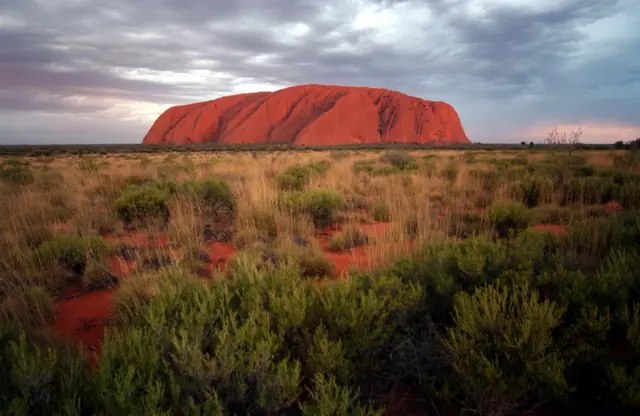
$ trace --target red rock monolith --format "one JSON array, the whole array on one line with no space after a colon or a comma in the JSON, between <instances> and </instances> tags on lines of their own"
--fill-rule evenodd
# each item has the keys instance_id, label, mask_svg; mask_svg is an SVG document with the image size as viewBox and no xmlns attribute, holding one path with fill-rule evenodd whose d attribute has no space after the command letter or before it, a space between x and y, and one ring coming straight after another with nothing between
<instances>
[{"instance_id":1,"label":"red rock monolith","mask_svg":"<svg viewBox=\"0 0 640 416\"><path fill-rule=\"evenodd\" d=\"M339 145L343 144L396 143L446 144L469 143L457 113L451 105L440 101L428 101L391 90L327 85L300 85L273 92L261 92L228 96L205 102L171 107L156 120L143 140L147 144L177 144L211 142L227 144L272 143L303 145Z\"/></svg>"}]
</instances>

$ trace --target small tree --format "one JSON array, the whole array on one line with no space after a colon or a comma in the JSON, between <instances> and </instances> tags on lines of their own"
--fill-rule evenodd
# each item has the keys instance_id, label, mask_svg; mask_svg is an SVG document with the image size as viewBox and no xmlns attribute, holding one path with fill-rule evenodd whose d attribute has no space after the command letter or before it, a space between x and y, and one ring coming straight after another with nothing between
<instances>
[{"instance_id":1,"label":"small tree","mask_svg":"<svg viewBox=\"0 0 640 416\"><path fill-rule=\"evenodd\" d=\"M582 129L582 125L576 130L572 131L571 133L563 132L558 131L557 127L554 127L544 140L544 143L548 145L559 146L569 145L569 158L571 158L572 150L579 148L581 143L580 140L583 132Z\"/></svg>"}]
</instances>

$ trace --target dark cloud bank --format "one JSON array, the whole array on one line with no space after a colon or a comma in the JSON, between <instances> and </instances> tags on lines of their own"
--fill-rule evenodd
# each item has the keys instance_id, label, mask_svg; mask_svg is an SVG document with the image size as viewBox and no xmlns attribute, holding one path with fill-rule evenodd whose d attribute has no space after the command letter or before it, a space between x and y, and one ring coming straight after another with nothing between
<instances>
[{"instance_id":1,"label":"dark cloud bank","mask_svg":"<svg viewBox=\"0 0 640 416\"><path fill-rule=\"evenodd\" d=\"M0 143L139 142L157 113L170 105L198 101L232 93L304 83L321 83L383 87L430 99L447 101L456 107L472 141L519 141L534 126L577 124L619 126L640 126L640 4L635 0L487 0L476 2L469 0L394 1L376 0L223 0L107 0L4 0L0 5Z\"/></svg>"}]
</instances>

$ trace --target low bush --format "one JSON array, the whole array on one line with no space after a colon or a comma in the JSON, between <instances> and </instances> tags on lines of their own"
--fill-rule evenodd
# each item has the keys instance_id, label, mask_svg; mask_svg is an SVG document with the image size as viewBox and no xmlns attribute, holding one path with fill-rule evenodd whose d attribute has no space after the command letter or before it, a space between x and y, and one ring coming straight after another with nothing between
<instances>
[{"instance_id":1,"label":"low bush","mask_svg":"<svg viewBox=\"0 0 640 416\"><path fill-rule=\"evenodd\" d=\"M169 198L169 194L166 190L156 187L148 186L138 187L126 188L114 204L114 208L118 217L126 223L131 224L135 222L145 224L151 221L155 221L168 222L170 214L168 204Z\"/></svg>"},{"instance_id":2,"label":"low bush","mask_svg":"<svg viewBox=\"0 0 640 416\"><path fill-rule=\"evenodd\" d=\"M206 212L215 216L231 220L235 218L237 211L237 205L236 200L231 188L227 182L223 180L216 180L210 179L205 181L195 182L188 182L183 185L184 190L197 196Z\"/></svg>"},{"instance_id":3,"label":"low bush","mask_svg":"<svg viewBox=\"0 0 640 416\"><path fill-rule=\"evenodd\" d=\"M405 151L399 150L391 150L385 152L381 155L379 160L390 165L396 169L401 171L412 170L418 169L418 165L414 157L409 153Z\"/></svg>"},{"instance_id":4,"label":"low bush","mask_svg":"<svg viewBox=\"0 0 640 416\"><path fill-rule=\"evenodd\" d=\"M7 183L19 185L24 185L29 184L34 182L34 176L27 165L8 165L0 168L0 180Z\"/></svg>"},{"instance_id":5,"label":"low bush","mask_svg":"<svg viewBox=\"0 0 640 416\"><path fill-rule=\"evenodd\" d=\"M259 269L251 261L229 266L234 279L219 279L203 286L174 267L127 279L118 290L117 327L107 334L97 371L88 372L82 355L67 356L57 350L36 348L11 330L0 337L0 353L9 365L1 368L0 406L29 413L127 414L140 411L241 413L299 411L306 412L331 411L373 414L388 400L377 392L387 392L398 383L412 386L423 395L463 405L482 414L519 414L556 399L609 403L609 410L632 410L636 404L638 352L632 349L622 358L608 348L621 337L631 346L637 345L639 255L632 249L611 255L599 267L583 271L568 269L573 255L561 238L525 230L510 239L470 238L461 243L435 242L373 276L364 274L320 288L302 283L304 266L281 253L278 263ZM621 224L629 229L628 219L620 218Z\"/></svg>"},{"instance_id":6,"label":"low bush","mask_svg":"<svg viewBox=\"0 0 640 416\"><path fill-rule=\"evenodd\" d=\"M281 262L290 262L298 266L300 274L304 278L319 278L332 277L335 272L335 267L333 263L327 259L322 250L317 247L309 246L302 247L297 246L293 247L283 247L276 255Z\"/></svg>"},{"instance_id":7,"label":"low bush","mask_svg":"<svg viewBox=\"0 0 640 416\"><path fill-rule=\"evenodd\" d=\"M389 208L385 202L381 200L377 200L373 205L371 211L372 216L374 221L381 222L387 222L391 220Z\"/></svg>"},{"instance_id":8,"label":"low bush","mask_svg":"<svg viewBox=\"0 0 640 416\"><path fill-rule=\"evenodd\" d=\"M614 184L609 180L596 177L588 177L584 178L576 178L569 180L564 189L564 193L562 201L563 204L573 204L577 203L588 204L601 204L612 200L614 196Z\"/></svg>"},{"instance_id":9,"label":"low bush","mask_svg":"<svg viewBox=\"0 0 640 416\"><path fill-rule=\"evenodd\" d=\"M493 226L499 237L508 237L510 230L518 231L527 227L531 219L530 213L525 205L521 203L509 202L494 202L487 210L485 215L487 219Z\"/></svg>"},{"instance_id":10,"label":"low bush","mask_svg":"<svg viewBox=\"0 0 640 416\"><path fill-rule=\"evenodd\" d=\"M403 170L395 166L391 165L385 165L381 166L375 166L371 173L374 176L388 176L397 173L402 172Z\"/></svg>"},{"instance_id":11,"label":"low bush","mask_svg":"<svg viewBox=\"0 0 640 416\"><path fill-rule=\"evenodd\" d=\"M328 247L330 251L344 251L349 249L366 245L369 243L369 238L356 227L352 227L346 229L339 233L334 235L329 243Z\"/></svg>"},{"instance_id":12,"label":"low bush","mask_svg":"<svg viewBox=\"0 0 640 416\"><path fill-rule=\"evenodd\" d=\"M512 184L509 189L511 197L516 200L522 202L529 207L535 207L542 203L547 203L553 200L554 189L553 184L551 181L540 178L532 178L522 181L518 181Z\"/></svg>"},{"instance_id":13,"label":"low bush","mask_svg":"<svg viewBox=\"0 0 640 416\"><path fill-rule=\"evenodd\" d=\"M613 199L617 200L622 206L625 209L633 211L640 211L640 183L628 183L621 186L614 191Z\"/></svg>"},{"instance_id":14,"label":"low bush","mask_svg":"<svg viewBox=\"0 0 640 416\"><path fill-rule=\"evenodd\" d=\"M331 164L327 161L320 161L320 162L303 165L299 164L288 167L286 170L276 177L276 181L280 189L285 190L302 190L308 183L313 174L325 174Z\"/></svg>"},{"instance_id":15,"label":"low bush","mask_svg":"<svg viewBox=\"0 0 640 416\"><path fill-rule=\"evenodd\" d=\"M314 225L319 228L325 227L334 223L340 210L344 207L345 201L341 194L335 191L327 189L314 189L303 192L294 192L282 196L281 203L283 205L293 213L301 213L308 214L311 218Z\"/></svg>"},{"instance_id":16,"label":"low bush","mask_svg":"<svg viewBox=\"0 0 640 416\"><path fill-rule=\"evenodd\" d=\"M83 273L89 259L102 260L109 251L111 247L99 237L88 237L58 236L40 245L34 252L37 263L42 267L46 267L52 263L56 263L74 272Z\"/></svg>"},{"instance_id":17,"label":"low bush","mask_svg":"<svg viewBox=\"0 0 640 416\"><path fill-rule=\"evenodd\" d=\"M572 391L564 376L565 362L554 353L552 332L561 324L563 309L552 302L540 300L537 292L530 292L527 286L520 286L510 289L503 286L490 285L476 289L474 294L460 293L455 297L454 322L448 333L448 341L454 354L453 367L461 383L459 387L467 398L471 400L473 408L487 415L513 414L528 410L530 406L563 396Z\"/></svg>"},{"instance_id":18,"label":"low bush","mask_svg":"<svg viewBox=\"0 0 640 416\"><path fill-rule=\"evenodd\" d=\"M62 345L56 347L39 345L37 341L18 331L0 320L0 360L3 364L0 368L0 408L10 414L81 414L86 402L91 400L88 385L88 363L83 354L74 347Z\"/></svg>"},{"instance_id":19,"label":"low bush","mask_svg":"<svg viewBox=\"0 0 640 416\"><path fill-rule=\"evenodd\" d=\"M444 178L450 181L454 181L457 177L459 170L458 166L453 163L451 163L444 167L444 168L442 172Z\"/></svg>"},{"instance_id":20,"label":"low bush","mask_svg":"<svg viewBox=\"0 0 640 416\"><path fill-rule=\"evenodd\" d=\"M355 160L352 166L352 171L355 173L362 173L360 172L372 173L375 169L375 165L373 161L367 160Z\"/></svg>"},{"instance_id":21,"label":"low bush","mask_svg":"<svg viewBox=\"0 0 640 416\"><path fill-rule=\"evenodd\" d=\"M484 191L489 192L495 192L500 186L504 181L504 179L499 172L493 170L489 171L475 170L471 170L469 173L470 177L475 178L480 182L480 185Z\"/></svg>"},{"instance_id":22,"label":"low bush","mask_svg":"<svg viewBox=\"0 0 640 416\"><path fill-rule=\"evenodd\" d=\"M535 224L554 224L558 225L563 224L568 224L574 215L571 209L567 207L563 207L553 204L549 204L545 205L541 205L534 208L530 211L531 217L531 222Z\"/></svg>"},{"instance_id":23,"label":"low bush","mask_svg":"<svg viewBox=\"0 0 640 416\"><path fill-rule=\"evenodd\" d=\"M391 150L383 153L380 157L380 162L387 163L397 168L402 169L410 165L415 160L408 152L399 150Z\"/></svg>"},{"instance_id":24,"label":"low bush","mask_svg":"<svg viewBox=\"0 0 640 416\"><path fill-rule=\"evenodd\" d=\"M462 212L464 213L455 213L449 217L450 224L449 225L449 235L462 238L467 238L481 233L484 229L483 216L477 213Z\"/></svg>"}]
</instances>

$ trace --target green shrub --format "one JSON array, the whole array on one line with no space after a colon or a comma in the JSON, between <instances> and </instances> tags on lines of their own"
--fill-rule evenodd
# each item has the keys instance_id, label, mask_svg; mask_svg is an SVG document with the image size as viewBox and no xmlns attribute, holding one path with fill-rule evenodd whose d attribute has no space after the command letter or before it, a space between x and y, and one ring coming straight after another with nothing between
<instances>
[{"instance_id":1,"label":"green shrub","mask_svg":"<svg viewBox=\"0 0 640 416\"><path fill-rule=\"evenodd\" d=\"M305 192L300 198L299 202L302 206L303 211L307 213L311 216L314 225L319 228L325 227L331 224L335 221L338 211L344 207L344 199L338 192L327 189L315 189Z\"/></svg>"},{"instance_id":2,"label":"green shrub","mask_svg":"<svg viewBox=\"0 0 640 416\"><path fill-rule=\"evenodd\" d=\"M169 196L168 192L157 187L145 186L141 187L126 188L121 194L114 204L114 208L118 217L128 224L135 222L145 223L149 221L158 220L167 222L170 216L168 204Z\"/></svg>"},{"instance_id":3,"label":"green shrub","mask_svg":"<svg viewBox=\"0 0 640 416\"><path fill-rule=\"evenodd\" d=\"M9 158L3 163L3 167L24 167L29 166L29 162L27 161L22 160L14 158Z\"/></svg>"},{"instance_id":4,"label":"green shrub","mask_svg":"<svg viewBox=\"0 0 640 416\"><path fill-rule=\"evenodd\" d=\"M485 214L487 219L493 226L495 230L500 237L505 237L509 235L509 231L513 230L517 231L525 228L529 225L530 219L530 214L525 205L521 203L501 202L494 202L487 210Z\"/></svg>"},{"instance_id":5,"label":"green shrub","mask_svg":"<svg viewBox=\"0 0 640 416\"><path fill-rule=\"evenodd\" d=\"M220 279L205 287L178 279L165 287L130 315L127 326L106 335L103 355L92 384L95 394L93 412L101 414L130 414L134 412L162 411L174 413L186 408L213 409L219 413L254 414L258 412L274 414L300 406L308 412L331 409L371 413L354 387L367 380L382 367L376 363L393 349L393 336L397 324L420 296L420 290L393 278L359 278L321 290L300 281L297 269L283 264L260 272L249 267L233 270L234 280ZM302 393L305 379L315 382L306 385L311 393L310 398ZM112 380L120 380L115 387Z\"/></svg>"},{"instance_id":6,"label":"green shrub","mask_svg":"<svg viewBox=\"0 0 640 416\"><path fill-rule=\"evenodd\" d=\"M558 224L556 225L567 224L573 216L571 209L553 204L537 206L531 209L531 223L552 224Z\"/></svg>"},{"instance_id":7,"label":"green shrub","mask_svg":"<svg viewBox=\"0 0 640 416\"><path fill-rule=\"evenodd\" d=\"M29 170L28 166L17 166L9 165L9 167L3 167L0 171L0 180L9 183L20 185L24 185L29 184L34 182L34 177L33 173Z\"/></svg>"},{"instance_id":8,"label":"green shrub","mask_svg":"<svg viewBox=\"0 0 640 416\"><path fill-rule=\"evenodd\" d=\"M552 195L554 191L552 182L550 181L538 178L530 178L530 179L513 183L510 187L510 194L512 198L523 203L529 207L535 207L543 202L543 196L548 201Z\"/></svg>"},{"instance_id":9,"label":"green shrub","mask_svg":"<svg viewBox=\"0 0 640 416\"><path fill-rule=\"evenodd\" d=\"M475 237L467 239L452 248L448 255L445 271L451 277L453 277L462 290L467 290L486 283L490 283L496 279L496 275L495 264L504 263L505 250L503 246L499 244L494 244L485 236L475 236Z\"/></svg>"},{"instance_id":10,"label":"green shrub","mask_svg":"<svg viewBox=\"0 0 640 416\"><path fill-rule=\"evenodd\" d=\"M309 389L310 403L305 403L302 407L302 415L307 416L353 415L354 416L371 416L382 415L383 411L377 411L372 407L360 404L358 400L358 395L353 392L350 388L346 388L337 384L335 378L318 375L313 380L314 384L312 389Z\"/></svg>"},{"instance_id":11,"label":"green shrub","mask_svg":"<svg viewBox=\"0 0 640 416\"><path fill-rule=\"evenodd\" d=\"M35 256L39 264L44 265L56 263L78 273L82 273L86 266L88 258L99 260L103 259L109 250L108 244L98 237L87 237L59 236L40 245L35 251Z\"/></svg>"},{"instance_id":12,"label":"green shrub","mask_svg":"<svg viewBox=\"0 0 640 416\"><path fill-rule=\"evenodd\" d=\"M440 158L439 155L432 153L428 154L426 154L422 156L422 160L426 161L433 160L437 160Z\"/></svg>"},{"instance_id":13,"label":"green shrub","mask_svg":"<svg viewBox=\"0 0 640 416\"><path fill-rule=\"evenodd\" d=\"M398 173L402 171L403 170L398 168L395 166L391 165L389 166L375 166L372 172L371 171L372 175L377 176L388 176L392 174Z\"/></svg>"},{"instance_id":14,"label":"green shrub","mask_svg":"<svg viewBox=\"0 0 640 416\"><path fill-rule=\"evenodd\" d=\"M625 209L632 210L640 210L640 183L628 183L621 186L616 190L614 194L613 199L617 200Z\"/></svg>"},{"instance_id":15,"label":"green shrub","mask_svg":"<svg viewBox=\"0 0 640 416\"><path fill-rule=\"evenodd\" d=\"M0 360L3 364L0 368L0 408L8 414L26 415L31 414L82 414L82 398L88 398L87 390L88 380L88 363L81 352L72 346L42 347L33 339L6 326L4 322L0 322Z\"/></svg>"},{"instance_id":16,"label":"green shrub","mask_svg":"<svg viewBox=\"0 0 640 416\"><path fill-rule=\"evenodd\" d=\"M524 286L511 289L495 285L476 289L475 294L460 293L455 297L454 324L448 331L448 340L454 353L453 366L461 389L465 397L471 400L474 408L483 414L492 415L510 414L522 411L540 403L572 392L564 377L565 363L554 354L552 331L561 324L563 309L552 302L540 300L537 293Z\"/></svg>"},{"instance_id":17,"label":"green shrub","mask_svg":"<svg viewBox=\"0 0 640 416\"><path fill-rule=\"evenodd\" d=\"M567 227L570 236L572 248L584 257L585 260L591 261L596 265L602 259L612 250L625 247L630 248L638 245L640 234L640 218L632 214L621 214L617 216L584 219L578 223Z\"/></svg>"},{"instance_id":18,"label":"green shrub","mask_svg":"<svg viewBox=\"0 0 640 416\"><path fill-rule=\"evenodd\" d=\"M510 168L511 166L511 161L508 159L504 159L492 158L486 161L491 164L495 167L497 171L503 171Z\"/></svg>"},{"instance_id":19,"label":"green shrub","mask_svg":"<svg viewBox=\"0 0 640 416\"><path fill-rule=\"evenodd\" d=\"M375 170L375 166L373 161L368 160L358 160L354 161L352 166L352 170L354 173L358 173L362 172L371 173Z\"/></svg>"},{"instance_id":20,"label":"green shrub","mask_svg":"<svg viewBox=\"0 0 640 416\"><path fill-rule=\"evenodd\" d=\"M464 212L460 213L454 213L450 218L449 235L463 238L467 238L479 234L484 230L483 217L477 213Z\"/></svg>"},{"instance_id":21,"label":"green shrub","mask_svg":"<svg viewBox=\"0 0 640 416\"><path fill-rule=\"evenodd\" d=\"M503 181L502 175L496 171L488 171L472 170L469 175L472 177L478 178L481 183L482 189L487 192L495 192Z\"/></svg>"},{"instance_id":22,"label":"green shrub","mask_svg":"<svg viewBox=\"0 0 640 416\"><path fill-rule=\"evenodd\" d=\"M596 177L588 177L584 178L576 178L569 180L564 189L563 204L579 203L586 204L600 204L611 200L614 195L614 190L613 183L609 180Z\"/></svg>"},{"instance_id":23,"label":"green shrub","mask_svg":"<svg viewBox=\"0 0 640 416\"><path fill-rule=\"evenodd\" d=\"M640 174L632 171L611 169L602 169L597 171L595 177L604 179L612 181L616 185L622 186L628 184L640 184Z\"/></svg>"},{"instance_id":24,"label":"green shrub","mask_svg":"<svg viewBox=\"0 0 640 416\"><path fill-rule=\"evenodd\" d=\"M579 177L589 177L594 176L596 170L593 166L593 165L588 164L586 165L580 166L575 168L574 171L576 176Z\"/></svg>"},{"instance_id":25,"label":"green shrub","mask_svg":"<svg viewBox=\"0 0 640 416\"><path fill-rule=\"evenodd\" d=\"M519 156L509 160L510 164L513 166L528 166L529 163L527 157L523 156Z\"/></svg>"},{"instance_id":26,"label":"green shrub","mask_svg":"<svg viewBox=\"0 0 640 416\"><path fill-rule=\"evenodd\" d=\"M429 160L424 160L422 166L422 170L426 175L428 177L432 177L435 173L437 169L437 164L435 160L433 159L427 159Z\"/></svg>"},{"instance_id":27,"label":"green shrub","mask_svg":"<svg viewBox=\"0 0 640 416\"><path fill-rule=\"evenodd\" d=\"M329 340L341 340L344 359L350 364L348 379L355 381L367 381L371 374L380 374L386 366L383 357L404 341L404 339L395 339L398 324L417 311L418 303L422 296L420 289L414 285L404 283L398 278L384 275L375 277L366 276L355 276L343 284L334 286L324 292L307 312L314 322L320 323L326 329Z\"/></svg>"},{"instance_id":28,"label":"green shrub","mask_svg":"<svg viewBox=\"0 0 640 416\"><path fill-rule=\"evenodd\" d=\"M409 170L415 169L418 167L415 159L408 152L400 150L390 150L383 153L380 157L380 161L388 164L399 170Z\"/></svg>"},{"instance_id":29,"label":"green shrub","mask_svg":"<svg viewBox=\"0 0 640 416\"><path fill-rule=\"evenodd\" d=\"M636 408L640 407L640 302L635 302L630 307L625 307L623 318L625 330L625 340L628 344L630 348L625 357L609 363L606 369L606 385L608 395L616 401L624 406L631 408Z\"/></svg>"},{"instance_id":30,"label":"green shrub","mask_svg":"<svg viewBox=\"0 0 640 416\"><path fill-rule=\"evenodd\" d=\"M333 263L326 258L322 250L316 249L312 247L297 247L294 249L290 249L285 255L281 256L284 258L289 257L293 262L299 266L301 278L320 278L333 276L335 272L335 267Z\"/></svg>"},{"instance_id":31,"label":"green shrub","mask_svg":"<svg viewBox=\"0 0 640 416\"><path fill-rule=\"evenodd\" d=\"M329 244L329 251L344 251L349 249L366 245L369 243L369 238L357 228L353 227L352 228L348 228L339 233L335 234L332 238Z\"/></svg>"},{"instance_id":32,"label":"green shrub","mask_svg":"<svg viewBox=\"0 0 640 416\"><path fill-rule=\"evenodd\" d=\"M459 170L458 166L452 163L449 163L443 170L443 174L444 178L450 181L454 181L456 178L458 174Z\"/></svg>"},{"instance_id":33,"label":"green shrub","mask_svg":"<svg viewBox=\"0 0 640 416\"><path fill-rule=\"evenodd\" d=\"M376 200L372 207L372 211L371 211L374 221L379 222L386 222L390 221L390 212L388 206L384 201L380 200Z\"/></svg>"},{"instance_id":34,"label":"green shrub","mask_svg":"<svg viewBox=\"0 0 640 416\"><path fill-rule=\"evenodd\" d=\"M91 157L92 158L82 158L80 161L78 166L81 171L87 173L96 173L109 164L107 161L100 162L99 159Z\"/></svg>"},{"instance_id":35,"label":"green shrub","mask_svg":"<svg viewBox=\"0 0 640 416\"><path fill-rule=\"evenodd\" d=\"M326 174L331 165L331 163L327 160L323 160L313 163L308 164L310 170L315 173L322 175Z\"/></svg>"},{"instance_id":36,"label":"green shrub","mask_svg":"<svg viewBox=\"0 0 640 416\"><path fill-rule=\"evenodd\" d=\"M282 173L276 177L276 181L279 188L285 190L302 190L306 185L308 183L312 173L312 169L308 166L304 165L294 165L289 167Z\"/></svg>"},{"instance_id":37,"label":"green shrub","mask_svg":"<svg viewBox=\"0 0 640 416\"><path fill-rule=\"evenodd\" d=\"M237 210L237 205L235 197L227 181L210 179L205 181L195 182L188 182L184 184L184 189L189 192L195 194L202 203L207 212L213 213L217 216L225 217L231 220L235 217Z\"/></svg>"},{"instance_id":38,"label":"green shrub","mask_svg":"<svg viewBox=\"0 0 640 416\"><path fill-rule=\"evenodd\" d=\"M636 149L631 151L627 151L620 155L614 155L613 158L614 168L618 169L630 171L637 170L640 166L640 153Z\"/></svg>"},{"instance_id":39,"label":"green shrub","mask_svg":"<svg viewBox=\"0 0 640 416\"><path fill-rule=\"evenodd\" d=\"M276 177L277 184L280 189L287 190L302 190L307 183L307 179L303 177L296 176L289 174L281 174Z\"/></svg>"}]
</instances>

